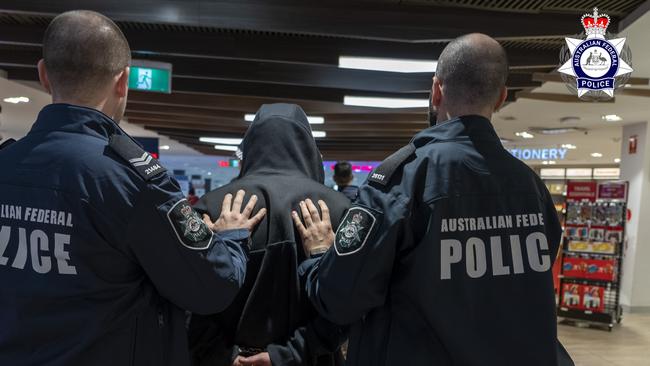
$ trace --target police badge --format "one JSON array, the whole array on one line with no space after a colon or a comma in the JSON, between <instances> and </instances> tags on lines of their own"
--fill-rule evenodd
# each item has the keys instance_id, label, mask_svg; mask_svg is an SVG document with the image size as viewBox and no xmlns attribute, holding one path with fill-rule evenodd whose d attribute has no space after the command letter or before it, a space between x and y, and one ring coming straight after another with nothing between
<instances>
[{"instance_id":1,"label":"police badge","mask_svg":"<svg viewBox=\"0 0 650 366\"><path fill-rule=\"evenodd\" d=\"M631 63L631 54L629 47L625 45L625 38L606 39L607 29L610 23L609 15L598 13L598 8L593 8L593 14L582 15L581 22L585 30L586 39L574 38L565 38L566 44L561 53L561 65L558 70L571 91L577 94L580 99L587 100L606 100L612 98L616 89L624 85L632 72Z\"/></svg>"},{"instance_id":2,"label":"police badge","mask_svg":"<svg viewBox=\"0 0 650 366\"><path fill-rule=\"evenodd\" d=\"M204 250L208 248L211 242L213 233L203 221L195 210L191 207L186 199L181 199L171 208L167 214L168 219L181 244L190 249L197 250Z\"/></svg>"},{"instance_id":3,"label":"police badge","mask_svg":"<svg viewBox=\"0 0 650 366\"><path fill-rule=\"evenodd\" d=\"M335 240L335 248L338 255L342 256L352 254L363 248L375 225L376 219L375 215L368 210L364 208L356 206L351 208L346 214L338 228Z\"/></svg>"}]
</instances>

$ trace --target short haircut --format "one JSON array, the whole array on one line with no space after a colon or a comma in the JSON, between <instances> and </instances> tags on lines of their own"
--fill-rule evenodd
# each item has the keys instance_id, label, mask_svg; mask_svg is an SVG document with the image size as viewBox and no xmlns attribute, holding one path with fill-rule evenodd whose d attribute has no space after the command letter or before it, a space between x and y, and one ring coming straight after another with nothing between
<instances>
[{"instance_id":1,"label":"short haircut","mask_svg":"<svg viewBox=\"0 0 650 366\"><path fill-rule=\"evenodd\" d=\"M93 95L93 91L100 89L105 85L131 62L130 48L124 35L115 23L108 18L98 13L90 11L71 11L60 14L52 20L45 32L43 43L43 57L48 77L53 94L68 97L86 98Z\"/></svg>"},{"instance_id":2,"label":"short haircut","mask_svg":"<svg viewBox=\"0 0 650 366\"><path fill-rule=\"evenodd\" d=\"M352 169L352 168L349 162L344 161L340 161L335 165L334 170L334 179L344 181L348 181L352 179L353 178Z\"/></svg>"},{"instance_id":3,"label":"short haircut","mask_svg":"<svg viewBox=\"0 0 650 366\"><path fill-rule=\"evenodd\" d=\"M457 106L469 106L480 107L495 103L498 99L502 89L506 84L509 67L506 52L498 42L488 36L480 34L470 34L457 38L448 44L439 57L436 72L436 76L440 81L444 89L444 93L450 104Z\"/></svg>"}]
</instances>

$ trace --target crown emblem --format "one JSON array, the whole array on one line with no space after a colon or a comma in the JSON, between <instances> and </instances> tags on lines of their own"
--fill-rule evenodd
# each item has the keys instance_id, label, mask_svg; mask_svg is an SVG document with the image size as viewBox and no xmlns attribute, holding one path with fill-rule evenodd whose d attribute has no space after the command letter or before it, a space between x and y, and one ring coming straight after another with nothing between
<instances>
[{"instance_id":1,"label":"crown emblem","mask_svg":"<svg viewBox=\"0 0 650 366\"><path fill-rule=\"evenodd\" d=\"M605 14L598 14L598 8L594 8L592 14L584 14L581 19L581 22L585 30L587 36L594 36L592 35L605 36L607 28L610 22L610 17Z\"/></svg>"}]
</instances>

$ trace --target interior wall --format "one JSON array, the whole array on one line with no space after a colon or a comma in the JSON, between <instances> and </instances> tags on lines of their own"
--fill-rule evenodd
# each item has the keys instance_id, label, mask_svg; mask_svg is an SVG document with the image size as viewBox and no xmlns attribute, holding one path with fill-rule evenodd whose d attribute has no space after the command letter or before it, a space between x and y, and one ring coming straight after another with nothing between
<instances>
[{"instance_id":1,"label":"interior wall","mask_svg":"<svg viewBox=\"0 0 650 366\"><path fill-rule=\"evenodd\" d=\"M650 226L648 219L650 215L650 149L647 145L650 140L650 130L646 122L623 127L623 138L621 146L621 179L629 181L628 208L631 212L631 218L626 225L627 242L624 254L623 277L621 295L621 303L633 310L638 309L650 310L650 287L647 282L650 276ZM630 154L628 140L633 136L637 136L637 154Z\"/></svg>"}]
</instances>

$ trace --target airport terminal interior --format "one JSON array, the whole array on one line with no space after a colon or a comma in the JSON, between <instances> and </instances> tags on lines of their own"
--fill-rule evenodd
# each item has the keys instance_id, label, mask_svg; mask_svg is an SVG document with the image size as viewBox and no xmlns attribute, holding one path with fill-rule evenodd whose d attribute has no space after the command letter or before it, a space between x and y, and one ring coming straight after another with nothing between
<instances>
[{"instance_id":1,"label":"airport terminal interior","mask_svg":"<svg viewBox=\"0 0 650 366\"><path fill-rule=\"evenodd\" d=\"M239 172L238 146L262 103L296 103L307 113L316 142L322 154L326 185L336 190L332 175L337 161L350 161L356 185L361 185L380 162L406 144L418 132L428 127L429 96L439 54L451 38L478 31L494 37L505 48L510 62L507 103L491 119L505 149L530 166L542 178L552 195L565 234L554 268L559 338L579 366L650 366L650 224L650 42L650 1L406 0L295 1L291 0L87 1L60 0L54 1L0 0L0 143L9 138L20 139L29 131L40 110L52 100L38 82L37 63L42 56L41 45L45 28L54 16L69 9L88 8L105 14L120 26L132 48L129 100L120 126L135 138L175 176L186 194L192 187L198 197L235 179ZM573 84L560 72L568 38L583 38L582 14L592 14L594 6L609 17L608 39L625 38L626 54L621 56L633 70L616 89L612 97L595 101L579 98Z\"/></svg>"}]
</instances>

